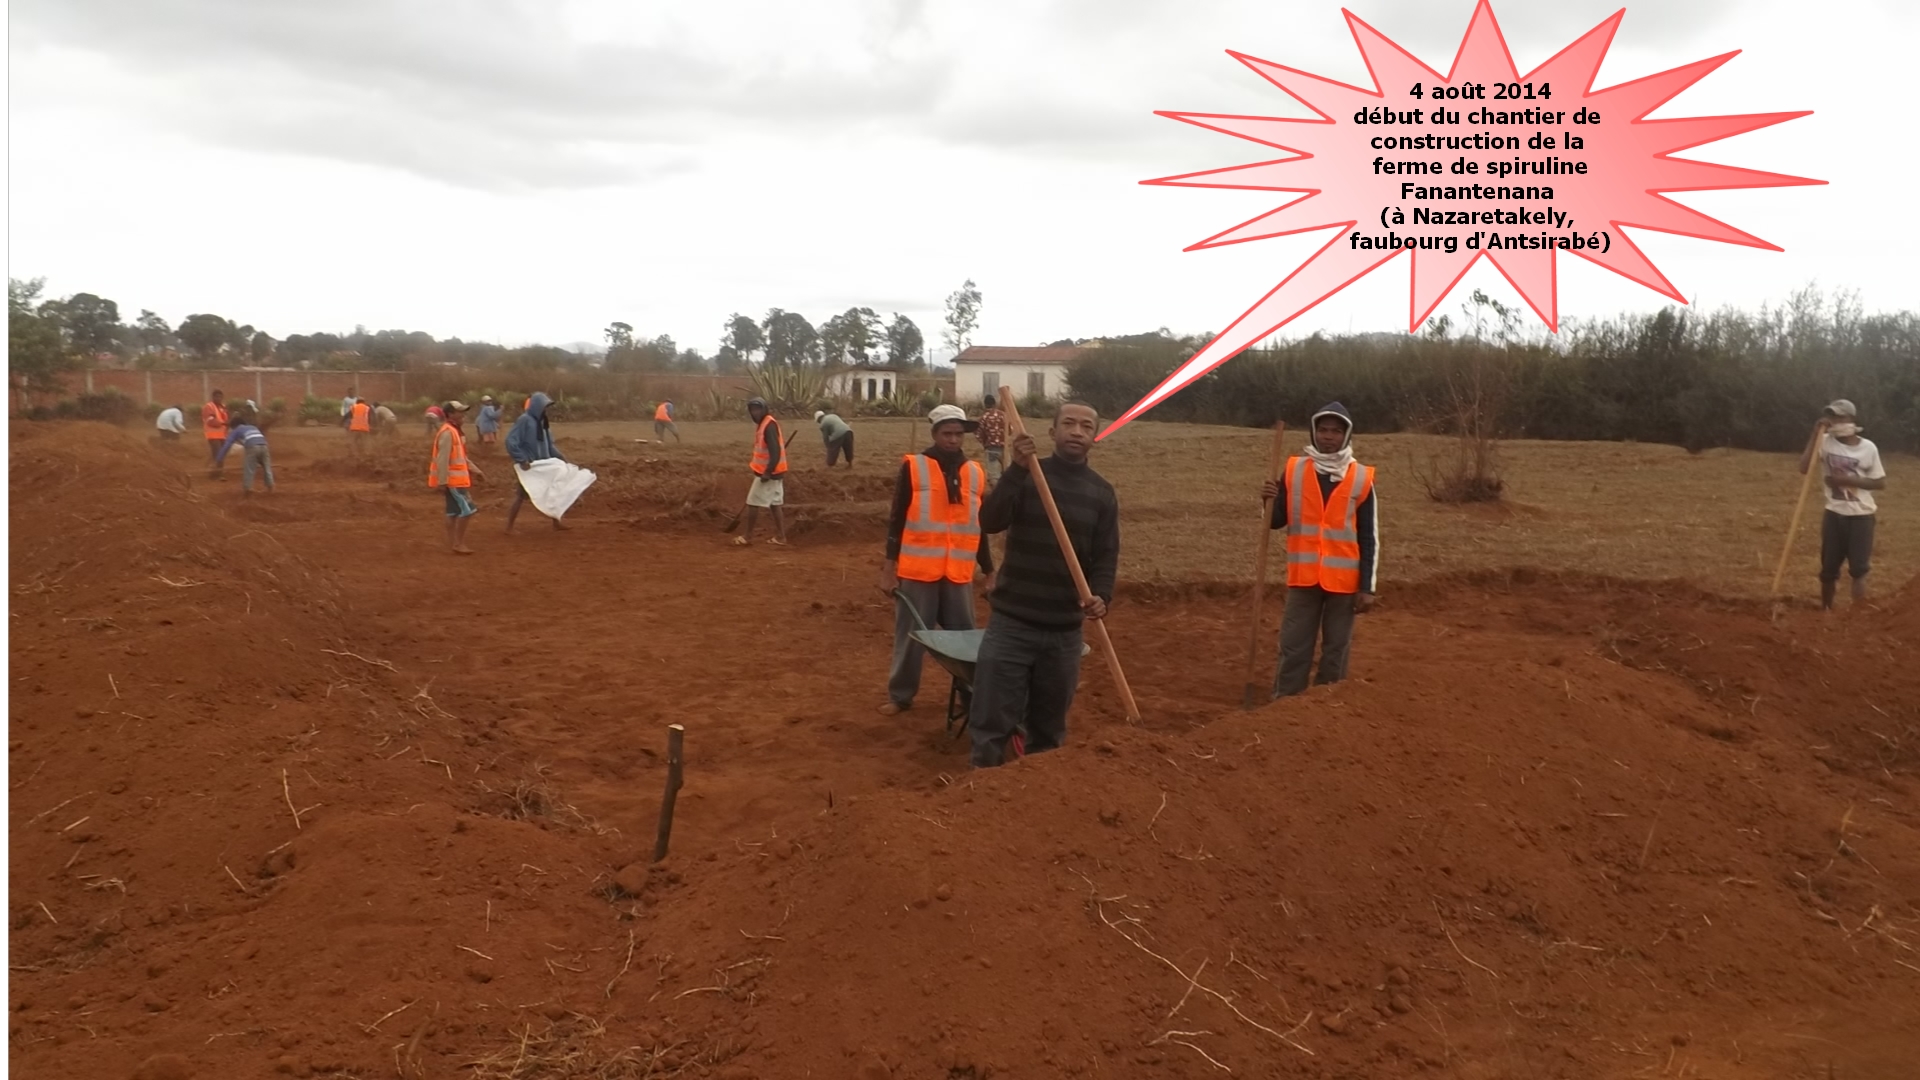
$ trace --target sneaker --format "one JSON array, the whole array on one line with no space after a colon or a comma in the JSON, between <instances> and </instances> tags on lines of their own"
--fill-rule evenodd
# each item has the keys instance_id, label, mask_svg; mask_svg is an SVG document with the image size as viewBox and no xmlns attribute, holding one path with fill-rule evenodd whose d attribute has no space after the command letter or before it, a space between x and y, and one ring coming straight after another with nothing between
<instances>
[{"instance_id":1,"label":"sneaker","mask_svg":"<svg viewBox=\"0 0 1920 1080\"><path fill-rule=\"evenodd\" d=\"M909 705L901 705L890 701L883 704L876 709L878 713L885 716L893 716L905 711L911 706Z\"/></svg>"}]
</instances>

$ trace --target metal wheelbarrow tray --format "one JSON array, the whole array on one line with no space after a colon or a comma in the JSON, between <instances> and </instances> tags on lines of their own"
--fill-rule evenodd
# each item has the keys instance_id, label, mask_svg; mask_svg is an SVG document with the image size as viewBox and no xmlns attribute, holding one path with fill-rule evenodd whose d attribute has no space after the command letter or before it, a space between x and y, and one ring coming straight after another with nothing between
<instances>
[{"instance_id":1,"label":"metal wheelbarrow tray","mask_svg":"<svg viewBox=\"0 0 1920 1080\"><path fill-rule=\"evenodd\" d=\"M931 630L917 609L905 595L895 590L892 595L912 616L916 629L909 632L909 637L924 648L952 678L946 712L946 732L956 737L965 731L972 698L972 686L980 647L985 635L985 629L957 630Z\"/></svg>"},{"instance_id":2,"label":"metal wheelbarrow tray","mask_svg":"<svg viewBox=\"0 0 1920 1080\"><path fill-rule=\"evenodd\" d=\"M911 614L917 629L909 631L909 637L922 646L952 678L946 712L946 732L956 738L966 731L973 693L973 684L980 648L986 633L986 629L956 630L930 630L913 603L895 589L892 595ZM1026 735L1023 725L1013 736L1014 754L1020 756ZM1091 647L1083 643L1081 656L1091 653Z\"/></svg>"}]
</instances>

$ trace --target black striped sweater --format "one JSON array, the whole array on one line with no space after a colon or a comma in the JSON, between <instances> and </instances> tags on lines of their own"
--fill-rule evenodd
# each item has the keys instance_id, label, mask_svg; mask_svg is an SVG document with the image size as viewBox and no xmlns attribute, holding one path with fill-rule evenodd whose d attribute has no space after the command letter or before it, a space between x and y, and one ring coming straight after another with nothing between
<instances>
[{"instance_id":1,"label":"black striped sweater","mask_svg":"<svg viewBox=\"0 0 1920 1080\"><path fill-rule=\"evenodd\" d=\"M1010 465L981 506L981 527L985 533L1007 532L1005 551L990 602L993 611L1044 629L1069 630L1082 624L1077 592L1029 471L1020 465ZM1085 464L1070 464L1054 455L1040 460L1073 547L1093 593L1108 603L1112 602L1120 547L1117 496L1111 484Z\"/></svg>"}]
</instances>

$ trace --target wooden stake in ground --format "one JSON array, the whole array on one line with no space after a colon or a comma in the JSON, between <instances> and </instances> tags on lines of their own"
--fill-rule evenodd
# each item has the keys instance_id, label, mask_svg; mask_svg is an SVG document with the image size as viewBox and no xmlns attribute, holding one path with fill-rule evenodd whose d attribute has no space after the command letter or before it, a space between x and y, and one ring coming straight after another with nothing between
<instances>
[{"instance_id":1,"label":"wooden stake in ground","mask_svg":"<svg viewBox=\"0 0 1920 1080\"><path fill-rule=\"evenodd\" d=\"M1827 422L1824 418L1815 425L1809 448L1808 465L1790 521L1783 550L1777 565L1771 588L1771 595L1779 598L1781 584L1797 533L1807 495L1811 487L1815 474L1821 467L1818 457L1819 443L1826 430Z\"/></svg>"},{"instance_id":2,"label":"wooden stake in ground","mask_svg":"<svg viewBox=\"0 0 1920 1080\"><path fill-rule=\"evenodd\" d=\"M678 723L668 726L668 773L659 820L653 857L654 863L664 859L668 853L677 795L682 785L684 727Z\"/></svg>"},{"instance_id":3,"label":"wooden stake in ground","mask_svg":"<svg viewBox=\"0 0 1920 1080\"><path fill-rule=\"evenodd\" d=\"M1082 603L1092 598L1092 594L1042 469L1036 456L1030 472L1064 559L1070 571ZM1087 623L1112 673L1129 721L1138 722L1140 714L1103 620L1090 618ZM1015 406L1011 388L1003 385L999 390L1001 409L1006 415L1009 436L1016 437L1027 433Z\"/></svg>"},{"instance_id":4,"label":"wooden stake in ground","mask_svg":"<svg viewBox=\"0 0 1920 1080\"><path fill-rule=\"evenodd\" d=\"M1253 709L1258 699L1255 678L1257 659L1262 640L1261 623L1264 590L1266 585L1268 559L1272 530L1271 526L1273 501L1262 498L1261 515L1257 536L1252 603L1252 622L1245 671L1242 704L1243 709ZM1266 479L1271 483L1279 480L1285 460L1283 442L1285 427L1284 421L1278 421L1274 428Z\"/></svg>"}]
</instances>

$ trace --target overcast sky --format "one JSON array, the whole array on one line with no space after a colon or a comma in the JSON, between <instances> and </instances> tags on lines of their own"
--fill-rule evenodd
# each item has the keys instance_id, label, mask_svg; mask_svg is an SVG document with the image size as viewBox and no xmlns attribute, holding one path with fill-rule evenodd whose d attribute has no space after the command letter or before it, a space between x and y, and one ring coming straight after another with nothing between
<instances>
[{"instance_id":1,"label":"overcast sky","mask_svg":"<svg viewBox=\"0 0 1920 1080\"><path fill-rule=\"evenodd\" d=\"M1287 116L1294 106L1222 51L1231 48L1356 84L1369 81L1336 4L1243 0L688 0L15 0L9 6L9 275L47 277L50 295L89 290L170 319L208 310L283 335L364 325L512 343L594 341L613 319L712 353L727 314L794 308L815 322L852 305L911 315L937 343L943 297L970 276L986 296L977 344L1014 344L1169 327L1184 333L1222 328L1323 242L1324 233L1184 254L1180 248L1279 204L1271 195L1138 186L1140 179L1258 160L1241 142L1151 115L1154 108ZM1675 116L1808 109L1816 115L1692 152L1702 159L1826 179L1831 186L1685 195L1687 203L1785 248L1782 254L1641 232L1639 242L1683 294L1705 306L1775 302L1808 283L1857 290L1869 311L1915 305L1920 279L1911 255L1916 94L1910 52L1920 24L1910 0L1667 0L1631 4L1598 83L1605 86L1738 48L1745 52L1655 115ZM1469 0L1355 0L1351 10L1437 69L1446 70L1473 8ZM1619 8L1596 0L1504 0L1494 8L1523 73ZM1302 317L1285 332L1404 329L1408 272L1403 258ZM1659 295L1575 258L1560 258L1560 310L1571 317L1658 308ZM1518 301L1483 260L1439 309L1451 312L1474 286Z\"/></svg>"}]
</instances>

